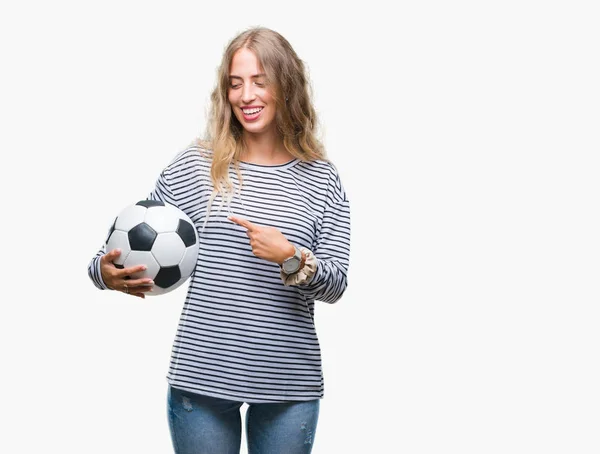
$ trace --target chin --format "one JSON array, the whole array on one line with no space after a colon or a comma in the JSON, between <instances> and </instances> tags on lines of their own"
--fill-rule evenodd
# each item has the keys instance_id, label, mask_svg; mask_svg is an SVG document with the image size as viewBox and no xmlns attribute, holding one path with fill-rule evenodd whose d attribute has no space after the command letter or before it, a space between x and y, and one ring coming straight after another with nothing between
<instances>
[{"instance_id":1,"label":"chin","mask_svg":"<svg viewBox=\"0 0 600 454\"><path fill-rule=\"evenodd\" d=\"M271 124L264 125L263 123L259 124L248 124L242 123L243 126L246 131L253 133L262 133L268 131L270 128Z\"/></svg>"}]
</instances>

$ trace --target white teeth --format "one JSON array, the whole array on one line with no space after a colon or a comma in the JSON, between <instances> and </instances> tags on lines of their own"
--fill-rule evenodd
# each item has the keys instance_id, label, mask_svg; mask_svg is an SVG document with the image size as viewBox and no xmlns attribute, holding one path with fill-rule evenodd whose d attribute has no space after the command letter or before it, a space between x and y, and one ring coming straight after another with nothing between
<instances>
[{"instance_id":1,"label":"white teeth","mask_svg":"<svg viewBox=\"0 0 600 454\"><path fill-rule=\"evenodd\" d=\"M261 108L257 108L248 110L243 109L244 114L248 115L259 112L261 109L262 111L262 106Z\"/></svg>"}]
</instances>

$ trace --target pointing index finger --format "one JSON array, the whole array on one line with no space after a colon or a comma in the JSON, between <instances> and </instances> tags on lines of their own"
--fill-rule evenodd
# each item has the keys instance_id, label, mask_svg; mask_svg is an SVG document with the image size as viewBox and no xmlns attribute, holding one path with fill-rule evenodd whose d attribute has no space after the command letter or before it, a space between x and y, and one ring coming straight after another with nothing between
<instances>
[{"instance_id":1,"label":"pointing index finger","mask_svg":"<svg viewBox=\"0 0 600 454\"><path fill-rule=\"evenodd\" d=\"M251 230L255 228L254 224L249 221L246 219L241 218L234 216L228 216L228 219L248 229L249 230Z\"/></svg>"}]
</instances>

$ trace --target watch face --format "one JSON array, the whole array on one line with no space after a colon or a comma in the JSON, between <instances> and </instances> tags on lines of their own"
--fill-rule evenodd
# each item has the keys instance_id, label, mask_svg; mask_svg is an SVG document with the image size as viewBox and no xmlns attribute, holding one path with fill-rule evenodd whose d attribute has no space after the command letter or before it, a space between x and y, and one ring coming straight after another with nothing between
<instances>
[{"instance_id":1,"label":"watch face","mask_svg":"<svg viewBox=\"0 0 600 454\"><path fill-rule=\"evenodd\" d=\"M301 261L294 257L294 258L289 259L285 262L282 265L284 271L289 274L295 272L298 268L301 262Z\"/></svg>"}]
</instances>

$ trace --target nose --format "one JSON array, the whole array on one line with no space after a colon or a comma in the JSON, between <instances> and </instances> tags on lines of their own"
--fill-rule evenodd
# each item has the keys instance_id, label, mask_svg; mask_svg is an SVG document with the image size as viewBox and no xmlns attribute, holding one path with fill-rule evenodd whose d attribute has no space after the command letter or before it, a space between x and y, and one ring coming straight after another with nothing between
<instances>
[{"instance_id":1,"label":"nose","mask_svg":"<svg viewBox=\"0 0 600 454\"><path fill-rule=\"evenodd\" d=\"M255 98L254 87L252 83L252 82L249 84L244 84L242 88L242 102L247 105L248 104Z\"/></svg>"}]
</instances>

